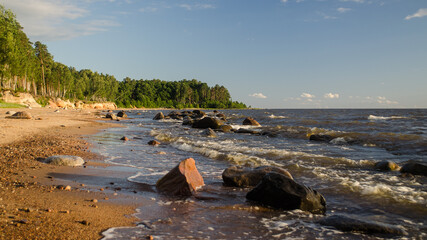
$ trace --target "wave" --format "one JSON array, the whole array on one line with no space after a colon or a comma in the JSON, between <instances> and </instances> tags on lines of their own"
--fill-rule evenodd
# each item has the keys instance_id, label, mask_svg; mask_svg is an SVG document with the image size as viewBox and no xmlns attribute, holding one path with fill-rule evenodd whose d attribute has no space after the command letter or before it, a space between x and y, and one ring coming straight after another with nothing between
<instances>
[{"instance_id":1,"label":"wave","mask_svg":"<svg viewBox=\"0 0 427 240\"><path fill-rule=\"evenodd\" d=\"M273 114L272 114L268 116L269 118L276 119L283 119L288 117L285 116L277 116Z\"/></svg>"},{"instance_id":2,"label":"wave","mask_svg":"<svg viewBox=\"0 0 427 240\"><path fill-rule=\"evenodd\" d=\"M398 119L404 119L408 117L398 116L392 116L388 117L382 116L369 115L368 118L368 120L383 120Z\"/></svg>"}]
</instances>

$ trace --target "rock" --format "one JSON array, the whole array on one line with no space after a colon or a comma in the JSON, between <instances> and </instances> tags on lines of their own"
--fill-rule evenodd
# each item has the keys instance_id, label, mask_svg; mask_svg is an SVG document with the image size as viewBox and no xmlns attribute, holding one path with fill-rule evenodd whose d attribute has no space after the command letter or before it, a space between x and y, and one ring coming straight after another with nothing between
<instances>
[{"instance_id":1,"label":"rock","mask_svg":"<svg viewBox=\"0 0 427 240\"><path fill-rule=\"evenodd\" d=\"M400 168L397 164L391 161L383 161L379 162L376 162L375 165L375 169L382 171L392 171L399 170Z\"/></svg>"},{"instance_id":2,"label":"rock","mask_svg":"<svg viewBox=\"0 0 427 240\"><path fill-rule=\"evenodd\" d=\"M158 112L160 113L157 113L153 119L154 120L160 120L165 118L164 114L162 112Z\"/></svg>"},{"instance_id":3,"label":"rock","mask_svg":"<svg viewBox=\"0 0 427 240\"><path fill-rule=\"evenodd\" d=\"M32 119L32 117L30 113L24 111L22 112L17 112L11 116L7 116L6 118L17 119Z\"/></svg>"},{"instance_id":4,"label":"rock","mask_svg":"<svg viewBox=\"0 0 427 240\"><path fill-rule=\"evenodd\" d=\"M204 136L212 138L216 138L217 136L217 135L211 128L207 128L209 129L206 129L203 133Z\"/></svg>"},{"instance_id":5,"label":"rock","mask_svg":"<svg viewBox=\"0 0 427 240\"><path fill-rule=\"evenodd\" d=\"M121 111L120 112L119 111L117 115L118 117L127 118L128 117L126 113L124 112L126 111Z\"/></svg>"},{"instance_id":6,"label":"rock","mask_svg":"<svg viewBox=\"0 0 427 240\"><path fill-rule=\"evenodd\" d=\"M324 214L326 210L326 202L323 196L315 190L298 183L286 176L278 173L271 172L265 175L257 186L249 192L247 193L246 198L253 201L275 208L287 210L299 209L317 214Z\"/></svg>"},{"instance_id":7,"label":"rock","mask_svg":"<svg viewBox=\"0 0 427 240\"><path fill-rule=\"evenodd\" d=\"M195 121L192 125L193 128L204 128L219 129L222 124L223 126L223 122L220 120L215 118L209 117L205 117L205 118Z\"/></svg>"},{"instance_id":8,"label":"rock","mask_svg":"<svg viewBox=\"0 0 427 240\"><path fill-rule=\"evenodd\" d=\"M126 141L130 140L125 136L123 136L120 140Z\"/></svg>"},{"instance_id":9,"label":"rock","mask_svg":"<svg viewBox=\"0 0 427 240\"><path fill-rule=\"evenodd\" d=\"M243 125L260 126L261 126L256 120L251 117L247 117L243 122Z\"/></svg>"},{"instance_id":10,"label":"rock","mask_svg":"<svg viewBox=\"0 0 427 240\"><path fill-rule=\"evenodd\" d=\"M183 117L179 112L173 111L169 113L168 116L172 119L178 120L182 120L183 118Z\"/></svg>"},{"instance_id":11,"label":"rock","mask_svg":"<svg viewBox=\"0 0 427 240\"><path fill-rule=\"evenodd\" d=\"M231 166L223 171L222 176L225 185L229 186L240 187L252 187L257 185L267 173L274 172L279 173L284 175L291 179L293 179L292 175L288 171L284 169L279 167L269 166L263 166L255 168L247 168L240 166Z\"/></svg>"},{"instance_id":12,"label":"rock","mask_svg":"<svg viewBox=\"0 0 427 240\"><path fill-rule=\"evenodd\" d=\"M232 126L228 125L222 125L220 128L221 131L224 132L228 132L232 131L233 127L232 129Z\"/></svg>"},{"instance_id":13,"label":"rock","mask_svg":"<svg viewBox=\"0 0 427 240\"><path fill-rule=\"evenodd\" d=\"M106 116L106 118L110 118L112 120L117 120L117 116L113 113L107 113Z\"/></svg>"},{"instance_id":14,"label":"rock","mask_svg":"<svg viewBox=\"0 0 427 240\"><path fill-rule=\"evenodd\" d=\"M427 176L427 165L426 165L422 163L414 162L410 162L403 165L403 166L400 170L401 173L409 173L415 175L422 175Z\"/></svg>"},{"instance_id":15,"label":"rock","mask_svg":"<svg viewBox=\"0 0 427 240\"><path fill-rule=\"evenodd\" d=\"M6 114L9 115L13 115L17 112L13 111L7 111Z\"/></svg>"},{"instance_id":16,"label":"rock","mask_svg":"<svg viewBox=\"0 0 427 240\"><path fill-rule=\"evenodd\" d=\"M193 115L194 113L195 117L201 117L206 116L206 113L200 110L193 110Z\"/></svg>"},{"instance_id":17,"label":"rock","mask_svg":"<svg viewBox=\"0 0 427 240\"><path fill-rule=\"evenodd\" d=\"M56 155L58 156L52 156L45 159L44 160L43 162L54 165L63 166L84 166L82 165L86 162L80 157L76 156L60 155Z\"/></svg>"},{"instance_id":18,"label":"rock","mask_svg":"<svg viewBox=\"0 0 427 240\"><path fill-rule=\"evenodd\" d=\"M320 224L327 226L332 226L339 230L349 232L360 232L372 234L377 233L381 234L402 235L407 235L406 231L398 227L388 224L359 219L349 217L341 215L333 215L319 221Z\"/></svg>"},{"instance_id":19,"label":"rock","mask_svg":"<svg viewBox=\"0 0 427 240\"><path fill-rule=\"evenodd\" d=\"M329 142L333 139L335 138L329 135L317 134L312 134L311 136L310 134L309 140L312 141L318 141Z\"/></svg>"},{"instance_id":20,"label":"rock","mask_svg":"<svg viewBox=\"0 0 427 240\"><path fill-rule=\"evenodd\" d=\"M234 132L237 133L243 133L256 134L260 133L259 131L252 129L240 128L236 131Z\"/></svg>"},{"instance_id":21,"label":"rock","mask_svg":"<svg viewBox=\"0 0 427 240\"><path fill-rule=\"evenodd\" d=\"M182 125L192 125L194 122L192 118L188 116L187 116L183 118L183 122Z\"/></svg>"},{"instance_id":22,"label":"rock","mask_svg":"<svg viewBox=\"0 0 427 240\"><path fill-rule=\"evenodd\" d=\"M204 185L204 181L202 177L198 171L195 164L195 160L192 158L187 158L181 162L167 174L157 181L156 188L161 192L172 195L179 196L191 196L196 190Z\"/></svg>"},{"instance_id":23,"label":"rock","mask_svg":"<svg viewBox=\"0 0 427 240\"><path fill-rule=\"evenodd\" d=\"M217 113L219 114L216 114L216 118L217 117L223 121L226 121L226 117L225 114L221 113Z\"/></svg>"},{"instance_id":24,"label":"rock","mask_svg":"<svg viewBox=\"0 0 427 240\"><path fill-rule=\"evenodd\" d=\"M156 140L152 140L147 143L149 145L156 146L162 144L158 141Z\"/></svg>"}]
</instances>

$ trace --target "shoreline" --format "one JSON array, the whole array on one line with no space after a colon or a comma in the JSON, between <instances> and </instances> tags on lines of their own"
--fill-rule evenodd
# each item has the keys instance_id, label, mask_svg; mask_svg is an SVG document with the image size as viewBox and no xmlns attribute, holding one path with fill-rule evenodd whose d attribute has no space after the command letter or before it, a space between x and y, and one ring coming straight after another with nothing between
<instances>
[{"instance_id":1,"label":"shoreline","mask_svg":"<svg viewBox=\"0 0 427 240\"><path fill-rule=\"evenodd\" d=\"M55 109L38 108L34 109L0 109L0 191L4 193L0 197L0 239L102 239L102 232L112 227L129 226L135 226L137 220L132 214L136 213L136 208L144 204L144 198L131 191L125 190L137 187L127 182L128 173L121 171L114 171L114 166L102 163L100 156L90 152L92 146L84 140L84 136L91 135L110 127L117 127L117 124L98 122L101 118L96 118L97 110L61 110L55 113ZM84 167L73 167L53 166L39 162L36 158L44 158L53 155L73 155L83 157L87 163ZM32 115L33 119L5 119L6 111L26 111ZM66 186L70 186L72 190L62 189Z\"/></svg>"}]
</instances>

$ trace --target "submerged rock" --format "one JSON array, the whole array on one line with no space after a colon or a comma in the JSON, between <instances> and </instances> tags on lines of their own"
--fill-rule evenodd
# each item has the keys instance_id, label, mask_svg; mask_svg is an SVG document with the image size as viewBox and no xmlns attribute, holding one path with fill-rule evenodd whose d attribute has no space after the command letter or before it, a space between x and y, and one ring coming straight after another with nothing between
<instances>
[{"instance_id":1,"label":"submerged rock","mask_svg":"<svg viewBox=\"0 0 427 240\"><path fill-rule=\"evenodd\" d=\"M260 126L261 126L256 120L251 117L247 117L243 122L243 125Z\"/></svg>"},{"instance_id":2,"label":"submerged rock","mask_svg":"<svg viewBox=\"0 0 427 240\"><path fill-rule=\"evenodd\" d=\"M319 193L317 191L298 183L286 176L278 173L271 172L265 175L260 182L254 189L247 193L246 198L253 201L275 208L287 210L299 209L317 214L324 214L326 210L326 202L324 197Z\"/></svg>"},{"instance_id":3,"label":"submerged rock","mask_svg":"<svg viewBox=\"0 0 427 240\"><path fill-rule=\"evenodd\" d=\"M22 112L18 112L14 113L12 116L8 116L5 118L18 119L32 119L32 117L30 113L24 111Z\"/></svg>"},{"instance_id":4,"label":"submerged rock","mask_svg":"<svg viewBox=\"0 0 427 240\"><path fill-rule=\"evenodd\" d=\"M162 112L158 112L160 113L157 113L153 119L154 120L160 120L165 118L164 114Z\"/></svg>"},{"instance_id":5,"label":"submerged rock","mask_svg":"<svg viewBox=\"0 0 427 240\"><path fill-rule=\"evenodd\" d=\"M240 128L236 131L234 132L237 133L243 133L254 134L258 134L261 133L257 130L253 129Z\"/></svg>"},{"instance_id":6,"label":"submerged rock","mask_svg":"<svg viewBox=\"0 0 427 240\"><path fill-rule=\"evenodd\" d=\"M335 138L329 135L317 134L312 134L314 135L310 135L309 140L312 141L318 141L329 142L333 139Z\"/></svg>"},{"instance_id":7,"label":"submerged rock","mask_svg":"<svg viewBox=\"0 0 427 240\"><path fill-rule=\"evenodd\" d=\"M156 186L157 190L164 193L171 195L180 196L189 196L193 195L195 191L204 185L204 181L202 177L198 171L195 164L195 160L192 158L187 158L179 163L176 167L169 171L167 174L157 181Z\"/></svg>"},{"instance_id":8,"label":"submerged rock","mask_svg":"<svg viewBox=\"0 0 427 240\"><path fill-rule=\"evenodd\" d=\"M207 128L209 129L206 129L203 133L204 136L212 138L216 138L217 136L217 135L211 128Z\"/></svg>"},{"instance_id":9,"label":"submerged rock","mask_svg":"<svg viewBox=\"0 0 427 240\"><path fill-rule=\"evenodd\" d=\"M222 124L223 126L223 122L221 120L214 118L210 117L206 117L204 118L193 122L192 127L195 128L204 128L219 129Z\"/></svg>"},{"instance_id":10,"label":"submerged rock","mask_svg":"<svg viewBox=\"0 0 427 240\"><path fill-rule=\"evenodd\" d=\"M375 165L375 169L382 171L395 171L400 169L400 167L395 163L391 161L383 161L379 162L376 162Z\"/></svg>"},{"instance_id":11,"label":"submerged rock","mask_svg":"<svg viewBox=\"0 0 427 240\"><path fill-rule=\"evenodd\" d=\"M401 173L409 173L415 175L422 175L427 176L427 165L423 164L424 163L413 162L409 162L402 166L402 167L400 170Z\"/></svg>"},{"instance_id":12,"label":"submerged rock","mask_svg":"<svg viewBox=\"0 0 427 240\"><path fill-rule=\"evenodd\" d=\"M231 166L223 171L222 176L225 185L229 186L240 187L249 187L256 186L262 179L265 175L271 172L274 172L282 174L288 178L293 179L291 174L286 170L282 168L271 166L263 166L255 168L247 168L240 166Z\"/></svg>"},{"instance_id":13,"label":"submerged rock","mask_svg":"<svg viewBox=\"0 0 427 240\"><path fill-rule=\"evenodd\" d=\"M359 219L349 217L341 215L334 215L323 219L319 221L319 223L326 226L330 226L334 227L339 230L349 232L360 232L372 234L377 233L382 234L403 235L407 235L406 231L398 227L388 224Z\"/></svg>"},{"instance_id":14,"label":"submerged rock","mask_svg":"<svg viewBox=\"0 0 427 240\"><path fill-rule=\"evenodd\" d=\"M83 166L85 162L82 158L77 156L61 155L55 155L57 156L52 156L47 158L43 160L43 162L54 165L63 166Z\"/></svg>"},{"instance_id":15,"label":"submerged rock","mask_svg":"<svg viewBox=\"0 0 427 240\"><path fill-rule=\"evenodd\" d=\"M224 132L229 132L233 130L232 126L228 125L222 125L220 128L221 131Z\"/></svg>"},{"instance_id":16,"label":"submerged rock","mask_svg":"<svg viewBox=\"0 0 427 240\"><path fill-rule=\"evenodd\" d=\"M152 140L147 143L149 145L156 146L162 144L158 141L156 140Z\"/></svg>"}]
</instances>

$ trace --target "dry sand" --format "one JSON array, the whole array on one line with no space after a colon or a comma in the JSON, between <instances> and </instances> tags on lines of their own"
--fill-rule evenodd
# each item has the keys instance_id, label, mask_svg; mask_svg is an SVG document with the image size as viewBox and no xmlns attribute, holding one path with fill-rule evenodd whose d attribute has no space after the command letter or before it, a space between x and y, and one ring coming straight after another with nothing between
<instances>
[{"instance_id":1,"label":"dry sand","mask_svg":"<svg viewBox=\"0 0 427 240\"><path fill-rule=\"evenodd\" d=\"M114 171L100 161L100 157L90 152L90 145L81 137L115 125L107 123L100 123L96 110L60 110L56 113L54 109L38 108L36 109L0 109L0 239L98 239L102 237L101 232L111 227L120 226L132 226L138 220L131 216L137 206L143 205L144 199L133 192L139 191L137 187L126 181L127 173ZM37 161L38 158L44 158L53 155L74 155L83 157L88 163L88 167L62 167L49 165ZM32 114L33 119L6 119L6 111L26 111ZM72 190L65 190L61 185L70 186ZM136 189L132 191L122 191L122 189Z\"/></svg>"}]
</instances>

